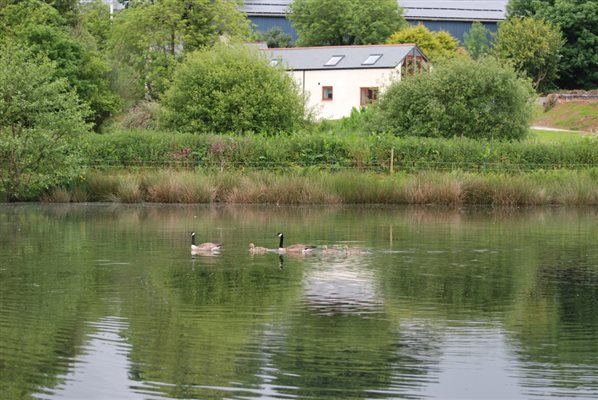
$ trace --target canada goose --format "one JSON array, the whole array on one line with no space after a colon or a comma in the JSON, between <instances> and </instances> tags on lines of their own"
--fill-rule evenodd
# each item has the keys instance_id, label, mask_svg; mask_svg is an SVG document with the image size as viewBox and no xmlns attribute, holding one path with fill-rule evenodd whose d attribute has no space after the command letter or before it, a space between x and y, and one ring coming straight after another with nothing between
<instances>
[{"instance_id":1,"label":"canada goose","mask_svg":"<svg viewBox=\"0 0 598 400\"><path fill-rule=\"evenodd\" d=\"M276 235L280 238L278 252L280 254L288 253L297 254L305 254L313 251L317 247L312 245L296 244L289 246L285 248L283 243L284 241L284 233L279 233Z\"/></svg>"},{"instance_id":2,"label":"canada goose","mask_svg":"<svg viewBox=\"0 0 598 400\"><path fill-rule=\"evenodd\" d=\"M250 243L249 246L249 252L252 254L264 254L269 252L270 250L264 247L259 247L254 245L254 243Z\"/></svg>"},{"instance_id":3,"label":"canada goose","mask_svg":"<svg viewBox=\"0 0 598 400\"><path fill-rule=\"evenodd\" d=\"M322 246L322 253L328 255L344 255L345 253L345 249L330 248L329 249L327 245L323 245L325 246Z\"/></svg>"},{"instance_id":4,"label":"canada goose","mask_svg":"<svg viewBox=\"0 0 598 400\"><path fill-rule=\"evenodd\" d=\"M219 251L222 246L222 244L218 244L209 242L203 243L196 245L196 236L195 232L191 232L191 252L194 253L211 252L215 252Z\"/></svg>"}]
</instances>

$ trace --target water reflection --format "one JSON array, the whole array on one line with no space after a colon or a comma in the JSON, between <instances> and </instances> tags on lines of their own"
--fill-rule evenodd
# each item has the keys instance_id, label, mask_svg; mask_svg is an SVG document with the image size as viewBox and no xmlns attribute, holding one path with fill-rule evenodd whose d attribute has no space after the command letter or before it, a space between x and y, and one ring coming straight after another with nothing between
<instances>
[{"instance_id":1,"label":"water reflection","mask_svg":"<svg viewBox=\"0 0 598 400\"><path fill-rule=\"evenodd\" d=\"M114 317L106 317L87 325L94 332L89 335L88 340L81 350L81 355L72 360L69 374L59 378L62 383L52 390L48 389L43 393L36 394L32 397L40 399L96 399L100 400L109 399L163 399L165 398L148 393L143 384L130 378L131 365L128 358L131 347L122 336L128 326L124 318Z\"/></svg>"},{"instance_id":2,"label":"water reflection","mask_svg":"<svg viewBox=\"0 0 598 400\"><path fill-rule=\"evenodd\" d=\"M459 210L378 207L358 208L143 206L24 206L0 207L0 392L8 399L44 398L59 399L96 398L395 398L544 398L548 396L589 399L598 395L598 247L598 211L557 209ZM248 254L247 242L277 246L272 234L282 230L296 241L340 248L346 243L366 251L350 256L319 251L310 255ZM188 258L190 231L227 243L221 254Z\"/></svg>"}]
</instances>

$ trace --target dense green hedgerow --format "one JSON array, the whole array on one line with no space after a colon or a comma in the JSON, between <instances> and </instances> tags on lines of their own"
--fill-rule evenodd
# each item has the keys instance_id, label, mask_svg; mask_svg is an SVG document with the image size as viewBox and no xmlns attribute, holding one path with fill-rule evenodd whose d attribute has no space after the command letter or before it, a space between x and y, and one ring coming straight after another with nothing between
<instances>
[{"instance_id":1,"label":"dense green hedgerow","mask_svg":"<svg viewBox=\"0 0 598 400\"><path fill-rule=\"evenodd\" d=\"M522 139L527 132L532 115L532 102L534 91L529 81L519 78L512 68L503 65L491 58L485 58L477 61L464 57L458 57L441 64L433 69L430 75L422 74L406 78L391 85L375 108L377 112L376 126L379 131L392 132L399 136L450 137L460 136L479 139Z\"/></svg>"},{"instance_id":2,"label":"dense green hedgerow","mask_svg":"<svg viewBox=\"0 0 598 400\"><path fill-rule=\"evenodd\" d=\"M509 142L490 140L476 140L464 138L443 139L407 137L403 138L390 134L372 135L332 135L324 133L311 133L275 136L255 135L250 136L177 134L139 130L114 132L110 134L84 136L81 145L89 166L100 168L141 166L148 167L160 167L177 166L199 168L235 169L252 168L277 170L308 166L337 169L343 168L377 170L390 168L391 149L394 154L394 170L446 170L525 171L537 169L579 168L598 165L598 141L589 139L568 143Z\"/></svg>"},{"instance_id":3,"label":"dense green hedgerow","mask_svg":"<svg viewBox=\"0 0 598 400\"><path fill-rule=\"evenodd\" d=\"M164 119L166 126L187 132L197 133L216 132L229 132L233 133L254 132L273 134L281 131L292 132L300 126L304 118L304 107L303 100L292 79L282 68L272 67L269 60L257 51L243 46L217 45L212 48L197 51L188 55L184 63L176 70L173 83L163 99Z\"/></svg>"}]
</instances>

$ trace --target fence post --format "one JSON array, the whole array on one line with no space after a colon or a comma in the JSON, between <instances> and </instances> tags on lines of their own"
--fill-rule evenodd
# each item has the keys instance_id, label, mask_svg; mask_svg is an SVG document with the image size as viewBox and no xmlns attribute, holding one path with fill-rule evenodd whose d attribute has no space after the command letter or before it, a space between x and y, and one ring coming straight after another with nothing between
<instances>
[{"instance_id":1,"label":"fence post","mask_svg":"<svg viewBox=\"0 0 598 400\"><path fill-rule=\"evenodd\" d=\"M392 175L394 172L394 148L395 147L391 148L390 166L390 174Z\"/></svg>"}]
</instances>

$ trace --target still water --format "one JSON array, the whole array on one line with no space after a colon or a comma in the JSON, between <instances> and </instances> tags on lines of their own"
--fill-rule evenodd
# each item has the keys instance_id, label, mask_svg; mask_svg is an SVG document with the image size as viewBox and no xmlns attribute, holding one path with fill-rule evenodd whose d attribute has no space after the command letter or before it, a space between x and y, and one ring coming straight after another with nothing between
<instances>
[{"instance_id":1,"label":"still water","mask_svg":"<svg viewBox=\"0 0 598 400\"><path fill-rule=\"evenodd\" d=\"M0 398L5 399L421 399L529 399L562 398L589 399L598 397L598 209L547 208L522 210L399 208L120 206L98 204L69 206L0 205ZM347 256L318 253L309 256L249 255L248 244L276 248L278 231L284 231L286 244L303 243L360 249L361 254ZM200 241L224 242L220 255L190 257L190 234L194 229Z\"/></svg>"}]
</instances>

